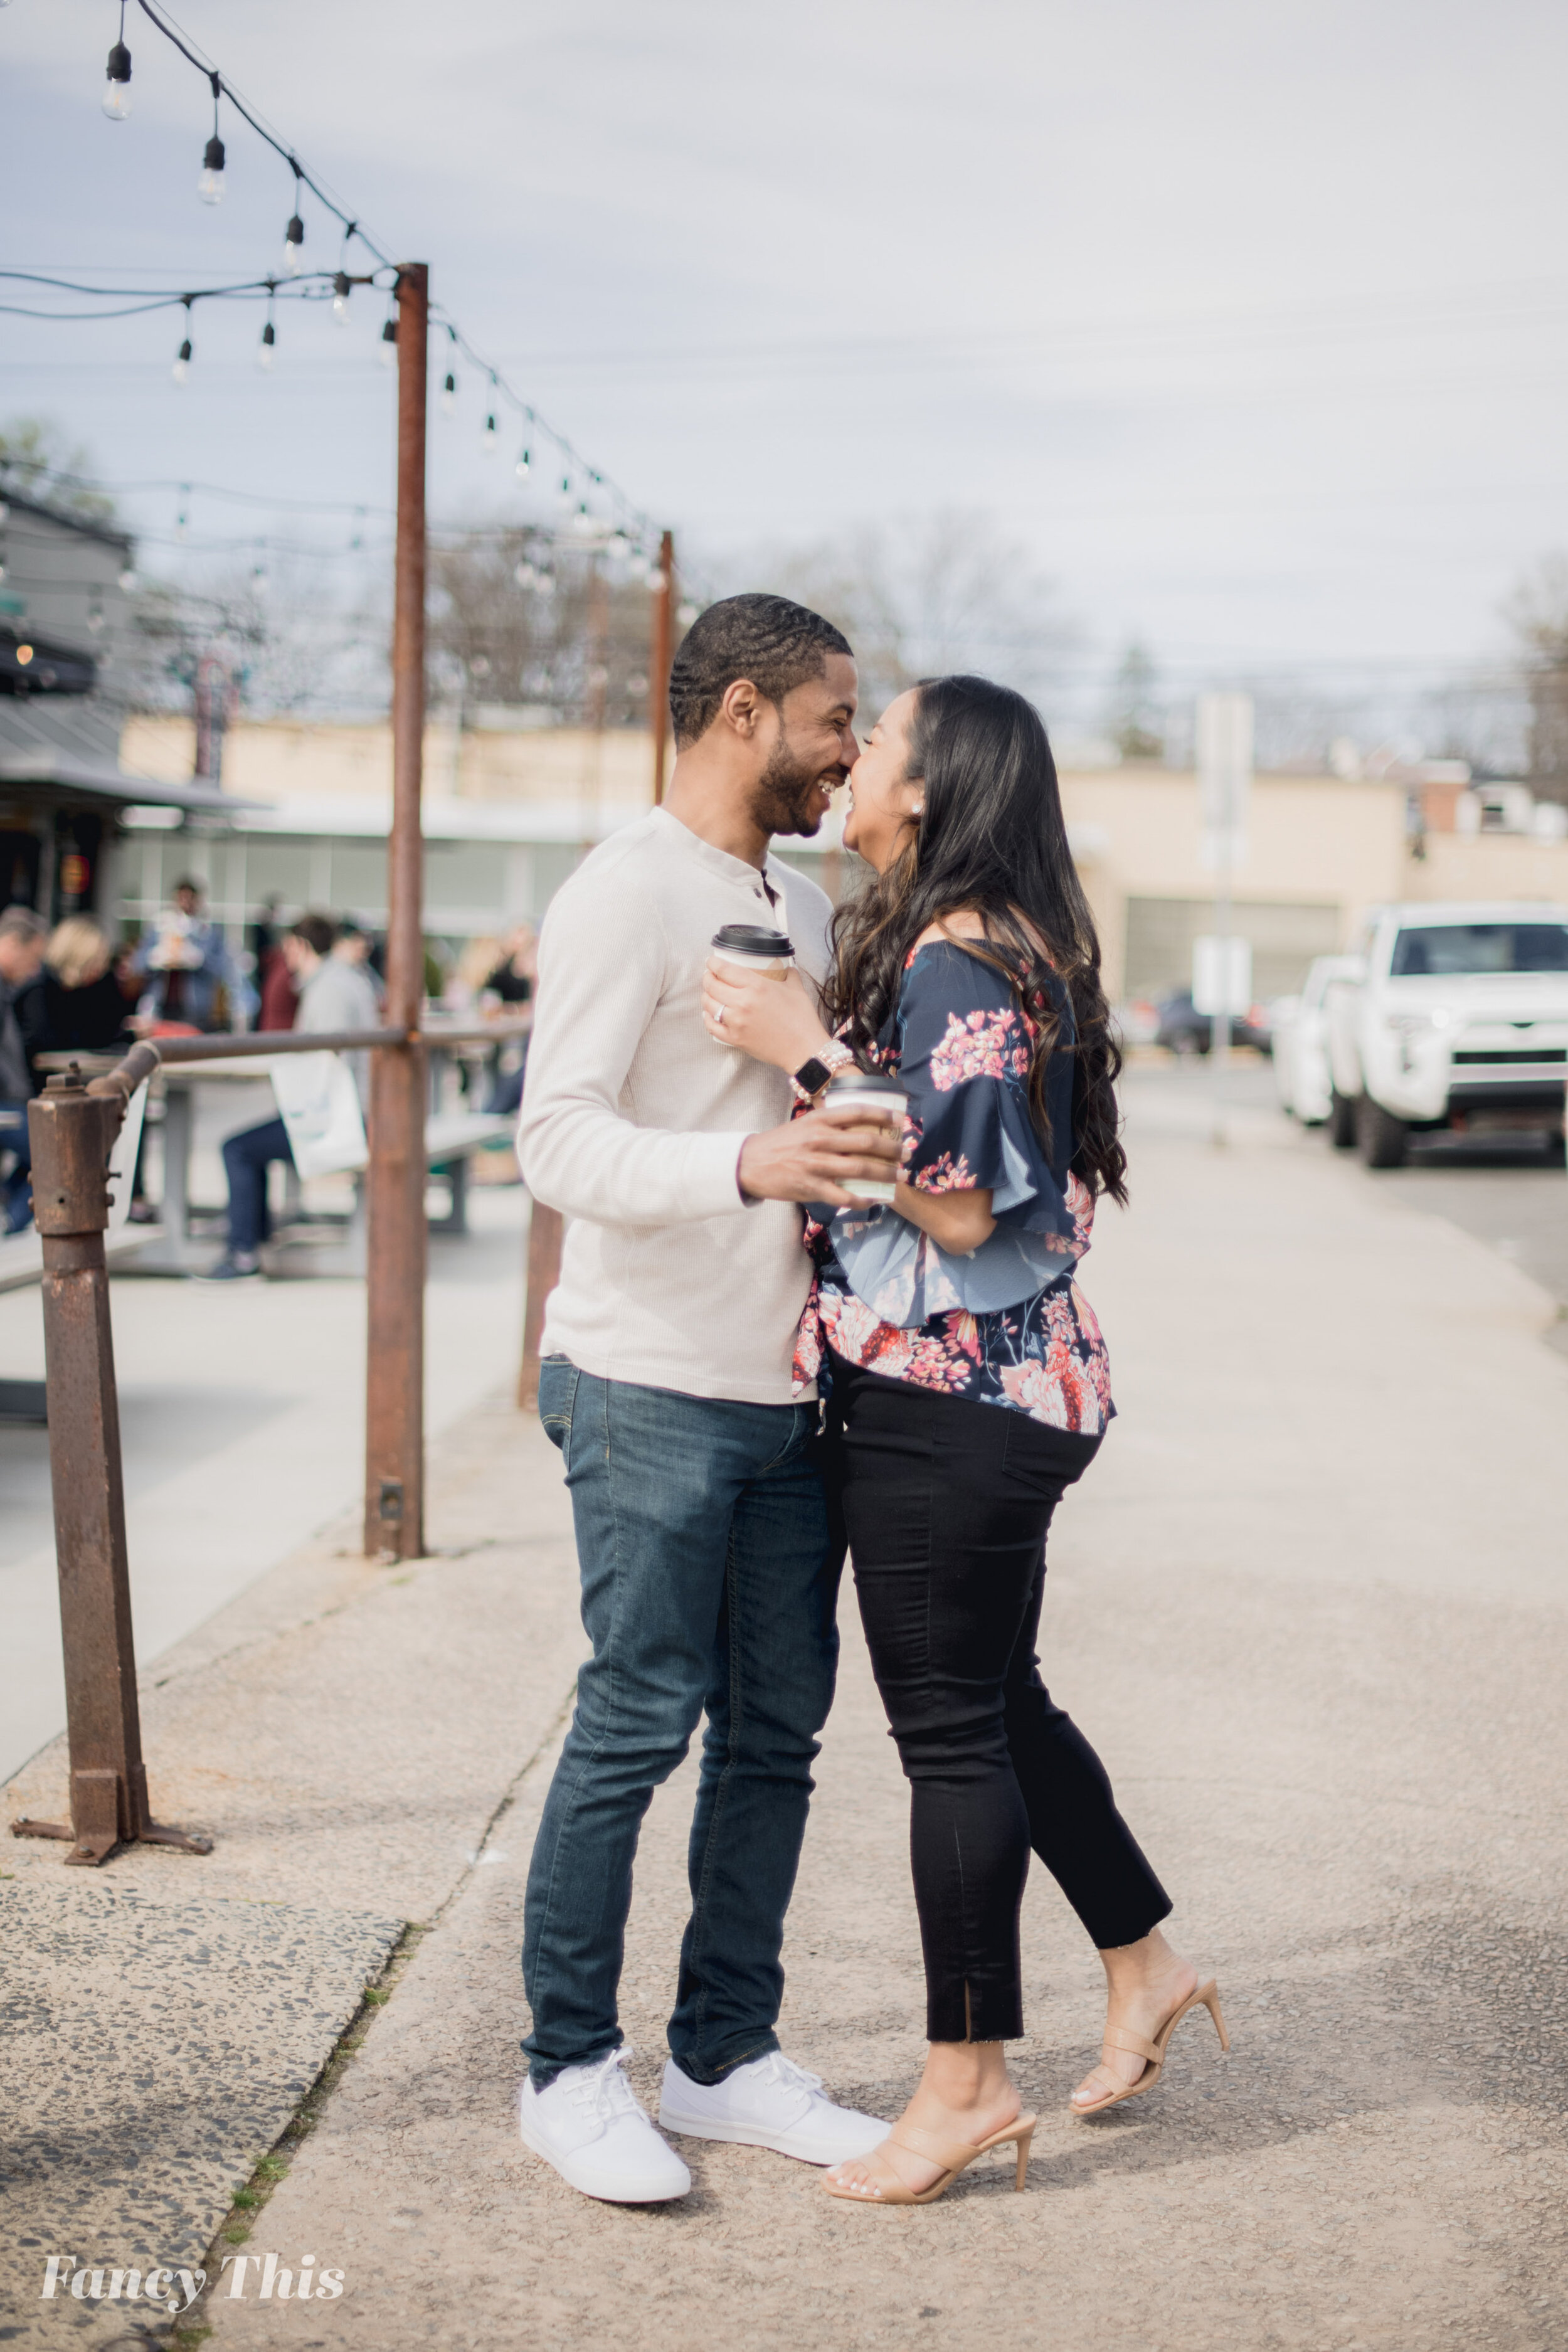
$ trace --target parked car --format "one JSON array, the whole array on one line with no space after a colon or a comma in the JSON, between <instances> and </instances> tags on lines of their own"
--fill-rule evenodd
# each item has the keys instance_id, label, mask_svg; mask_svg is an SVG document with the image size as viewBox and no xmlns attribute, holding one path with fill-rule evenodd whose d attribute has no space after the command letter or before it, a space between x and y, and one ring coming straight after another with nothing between
<instances>
[{"instance_id":1,"label":"parked car","mask_svg":"<svg viewBox=\"0 0 1568 2352\"><path fill-rule=\"evenodd\" d=\"M1412 1132L1530 1132L1562 1139L1568 1066L1568 908L1525 902L1414 903L1375 908L1363 923L1358 977L1328 984L1327 1007L1331 1087L1330 1133L1336 1145L1357 1143L1367 1165L1380 1169L1402 1164Z\"/></svg>"},{"instance_id":2,"label":"parked car","mask_svg":"<svg viewBox=\"0 0 1568 2352\"><path fill-rule=\"evenodd\" d=\"M1213 1044L1213 1018L1195 1010L1190 989L1167 992L1155 1001L1157 1024L1153 1042L1180 1055L1209 1054ZM1272 1047L1268 1016L1263 1006L1255 1004L1244 1015L1232 1015L1230 1043L1268 1055Z\"/></svg>"},{"instance_id":3,"label":"parked car","mask_svg":"<svg viewBox=\"0 0 1568 2352\"><path fill-rule=\"evenodd\" d=\"M1331 1104L1331 1082L1329 1064L1327 996L1332 984L1359 976L1361 966L1357 957L1336 955L1314 960L1300 994L1278 999L1268 1007L1276 1087L1282 1108L1305 1126L1320 1126L1329 1119Z\"/></svg>"}]
</instances>

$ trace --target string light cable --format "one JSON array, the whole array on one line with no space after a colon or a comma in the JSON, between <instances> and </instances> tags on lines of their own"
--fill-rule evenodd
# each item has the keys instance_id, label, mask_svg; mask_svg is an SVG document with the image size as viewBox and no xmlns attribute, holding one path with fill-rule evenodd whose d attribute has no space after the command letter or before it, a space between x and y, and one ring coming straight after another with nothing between
<instances>
[{"instance_id":1,"label":"string light cable","mask_svg":"<svg viewBox=\"0 0 1568 2352\"><path fill-rule=\"evenodd\" d=\"M41 318L115 318L183 303L188 314L197 299L262 299L269 307L258 357L268 365L277 341L272 310L279 298L331 299L339 321L345 320L350 289L358 284L395 292L397 267L385 248L336 197L251 100L247 100L158 0L133 0L142 16L206 82L213 104L213 130L205 149L199 193L209 204L221 201L226 163L218 111L224 103L289 166L293 181L293 206L285 227L279 269L274 276L238 285L171 293L159 289L95 289L24 272L0 273L2 278L114 302L117 307L76 312L0 303L0 313ZM635 567L657 589L657 528L647 512L516 391L496 365L477 352L456 321L439 305L432 306L432 322L446 327L450 352L461 355L489 384L481 446L492 452L500 441L499 412L504 405L521 420L525 433L514 467L519 481L527 483L533 469L532 435L542 434L563 460L564 489L575 509L573 527L583 541L619 541ZM307 227L299 200L304 189L341 227L343 253L356 240L374 264L369 274L353 276L342 264L332 272L307 272L301 266ZM105 112L121 121L129 114L132 61L124 38L126 11L132 0L119 0L120 31L106 67ZM395 357L395 323L390 313L381 331L384 358ZM442 387L441 406L456 405L456 368L449 363ZM188 369L194 350L187 332L175 370ZM608 509L608 519L595 515L595 504Z\"/></svg>"}]
</instances>

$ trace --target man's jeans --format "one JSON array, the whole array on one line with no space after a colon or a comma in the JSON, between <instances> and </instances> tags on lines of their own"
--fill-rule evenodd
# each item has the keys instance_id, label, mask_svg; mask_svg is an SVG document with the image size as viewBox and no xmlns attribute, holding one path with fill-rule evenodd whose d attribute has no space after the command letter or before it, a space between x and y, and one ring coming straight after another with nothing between
<instances>
[{"instance_id":1,"label":"man's jeans","mask_svg":"<svg viewBox=\"0 0 1568 2352\"><path fill-rule=\"evenodd\" d=\"M529 1877L523 1965L533 2029L523 2043L536 2084L621 2044L616 2002L638 1830L654 1791L681 1762L704 1710L708 1717L688 1857L692 1906L683 1942L669 2051L690 2078L708 2084L778 2043L774 2029L784 1984L779 1953L814 1782L810 1769L834 1694L838 1556L831 1545L817 1457L816 1404L777 1407L710 1400L592 1377L556 1357L541 1368L540 1418L563 1453L573 1501L590 1659L579 1676L575 1711L538 1831Z\"/></svg>"},{"instance_id":2,"label":"man's jeans","mask_svg":"<svg viewBox=\"0 0 1568 2352\"><path fill-rule=\"evenodd\" d=\"M271 1224L267 1197L268 1170L275 1160L292 1166L292 1152L286 1127L280 1117L228 1137L221 1149L229 1189L228 1246L237 1255L253 1255L268 1236Z\"/></svg>"}]
</instances>

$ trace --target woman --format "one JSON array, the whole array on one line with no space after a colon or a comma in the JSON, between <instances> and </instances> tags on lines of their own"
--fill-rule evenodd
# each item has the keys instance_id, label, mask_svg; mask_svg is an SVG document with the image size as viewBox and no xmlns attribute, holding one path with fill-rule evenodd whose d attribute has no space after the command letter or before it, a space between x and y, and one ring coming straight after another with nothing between
<instances>
[{"instance_id":1,"label":"woman","mask_svg":"<svg viewBox=\"0 0 1568 2352\"><path fill-rule=\"evenodd\" d=\"M62 919L49 937L43 972L16 1006L31 1061L43 1052L103 1052L132 1043L127 1000L112 968L113 946L104 927L92 916L78 915ZM40 1087L45 1073L36 1073Z\"/></svg>"},{"instance_id":2,"label":"woman","mask_svg":"<svg viewBox=\"0 0 1568 2352\"><path fill-rule=\"evenodd\" d=\"M843 837L874 869L874 879L835 919L836 967L821 1021L805 988L710 969L704 1003L709 1033L792 1072L853 1053L864 1066L897 1072L908 1096L904 1170L893 1209L826 1208L807 1227L818 1275L802 1327L799 1370L830 1382L843 1514L871 1661L911 1790L911 1853L928 1984L928 2059L921 2086L881 2148L826 2176L830 2192L871 2202L929 2200L985 2147L1016 2145L1020 2187L1033 2124L1005 2071L1004 2042L1022 2034L1018 1914L1031 1846L1054 1874L1101 1953L1110 1996L1102 2060L1073 2095L1073 2112L1088 2116L1152 2085L1176 2019L1203 2000L1225 2040L1217 1997L1159 1932L1171 1904L1118 1812L1100 1759L1041 1685L1034 1648L1043 1589L1045 1538L1057 1501L1095 1457L1112 1411L1104 1342L1071 1272L1088 1246L1097 1194L1126 1198L1113 1084L1120 1066L1101 985L1095 929L1068 852L1053 761L1040 719L1022 697L980 679L927 680L890 705L852 772L853 807Z\"/></svg>"}]
</instances>

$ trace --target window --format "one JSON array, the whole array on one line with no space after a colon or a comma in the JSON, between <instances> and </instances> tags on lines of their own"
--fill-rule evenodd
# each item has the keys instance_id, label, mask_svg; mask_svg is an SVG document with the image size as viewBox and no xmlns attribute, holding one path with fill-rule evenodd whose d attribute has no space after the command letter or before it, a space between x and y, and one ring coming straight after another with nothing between
<instances>
[{"instance_id":1,"label":"window","mask_svg":"<svg viewBox=\"0 0 1568 2352\"><path fill-rule=\"evenodd\" d=\"M1390 970L1391 977L1440 976L1568 971L1568 925L1558 923L1506 922L1435 925L1401 929L1396 938Z\"/></svg>"}]
</instances>

